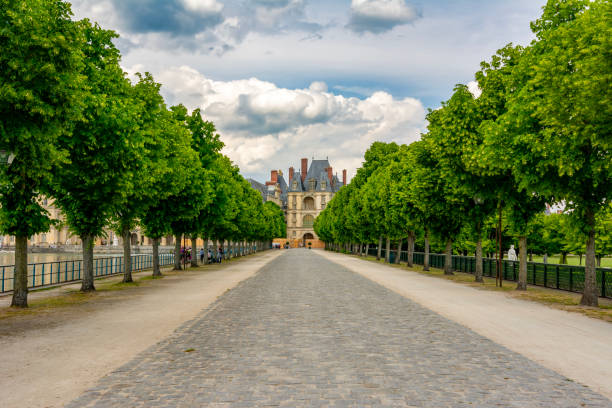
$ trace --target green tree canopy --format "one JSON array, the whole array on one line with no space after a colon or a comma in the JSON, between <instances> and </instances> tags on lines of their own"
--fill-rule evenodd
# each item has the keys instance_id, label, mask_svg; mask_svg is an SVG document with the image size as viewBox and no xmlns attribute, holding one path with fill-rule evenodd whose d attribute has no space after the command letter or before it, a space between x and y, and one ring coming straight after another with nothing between
<instances>
[{"instance_id":1,"label":"green tree canopy","mask_svg":"<svg viewBox=\"0 0 612 408\"><path fill-rule=\"evenodd\" d=\"M84 36L80 23L73 21L69 3L56 0L8 1L4 0L0 3L0 50L0 148L5 154L14 153L14 159L9 166L5 165L0 168L0 229L2 233L16 236L15 282L12 306L27 307L27 239L34 234L48 231L51 223L49 216L37 199L39 193L49 193L50 180L54 170L65 160L66 154L57 142L60 137L69 134L73 123L82 119L83 102L86 92L85 78L83 74L83 56L82 47Z\"/></svg>"}]
</instances>

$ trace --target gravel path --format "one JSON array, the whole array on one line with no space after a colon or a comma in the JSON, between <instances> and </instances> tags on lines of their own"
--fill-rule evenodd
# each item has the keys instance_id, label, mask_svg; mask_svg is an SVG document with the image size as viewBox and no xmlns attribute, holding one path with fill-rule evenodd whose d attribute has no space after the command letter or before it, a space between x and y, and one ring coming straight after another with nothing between
<instances>
[{"instance_id":1,"label":"gravel path","mask_svg":"<svg viewBox=\"0 0 612 408\"><path fill-rule=\"evenodd\" d=\"M101 380L98 385L71 403L69 407L93 407L308 406L522 407L611 407L608 399L537 364L403 297L308 250L290 250L269 263L253 277L243 282L173 334Z\"/></svg>"}]
</instances>

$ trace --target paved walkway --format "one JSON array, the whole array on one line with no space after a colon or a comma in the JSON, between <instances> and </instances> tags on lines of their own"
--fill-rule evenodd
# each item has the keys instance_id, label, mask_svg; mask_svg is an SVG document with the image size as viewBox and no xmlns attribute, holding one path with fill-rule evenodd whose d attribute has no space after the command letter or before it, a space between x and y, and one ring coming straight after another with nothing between
<instances>
[{"instance_id":1,"label":"paved walkway","mask_svg":"<svg viewBox=\"0 0 612 408\"><path fill-rule=\"evenodd\" d=\"M308 250L291 250L270 262L255 276L239 284L197 317L170 336L100 381L98 385L71 403L69 407L93 407L307 406L524 407L611 407L608 399L537 364L403 297Z\"/></svg>"}]
</instances>

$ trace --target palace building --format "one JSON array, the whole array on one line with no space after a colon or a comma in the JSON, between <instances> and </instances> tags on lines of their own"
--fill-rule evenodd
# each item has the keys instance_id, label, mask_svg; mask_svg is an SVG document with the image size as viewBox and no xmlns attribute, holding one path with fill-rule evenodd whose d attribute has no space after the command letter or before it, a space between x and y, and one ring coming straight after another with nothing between
<instances>
[{"instance_id":1,"label":"palace building","mask_svg":"<svg viewBox=\"0 0 612 408\"><path fill-rule=\"evenodd\" d=\"M284 179L282 171L278 170L272 170L270 180L263 185L249 178L252 187L261 192L264 201L272 201L278 204L284 211L287 225L287 239L278 241L288 241L292 247L308 246L309 242L312 247L323 247L323 243L319 240L314 231L313 226L314 220L340 188L346 184L346 170L342 170L342 182L334 172L328 160L312 160L309 167L307 158L302 158L300 170L296 172L293 166L289 168L288 181Z\"/></svg>"}]
</instances>

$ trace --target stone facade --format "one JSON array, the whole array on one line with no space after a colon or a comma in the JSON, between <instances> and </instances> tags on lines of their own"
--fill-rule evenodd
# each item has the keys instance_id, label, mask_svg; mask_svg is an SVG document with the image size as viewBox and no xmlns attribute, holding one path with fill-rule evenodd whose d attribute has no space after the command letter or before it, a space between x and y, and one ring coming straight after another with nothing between
<instances>
[{"instance_id":1,"label":"stone facade","mask_svg":"<svg viewBox=\"0 0 612 408\"><path fill-rule=\"evenodd\" d=\"M264 185L250 180L252 186L260 191L264 200L277 202L285 212L287 231L286 239L292 247L309 246L317 248L324 244L319 240L313 228L314 220L330 201L335 193L346 183L346 170L343 170L342 181L333 173L333 169L328 160L312 160L309 167L308 158L302 158L300 171L296 172L292 166L289 170L289 182L285 182L281 170L271 170L271 180Z\"/></svg>"},{"instance_id":2,"label":"stone facade","mask_svg":"<svg viewBox=\"0 0 612 408\"><path fill-rule=\"evenodd\" d=\"M41 197L39 202L48 212L51 218L58 222L51 226L49 232L36 234L28 239L28 246L31 248L43 248L74 249L81 246L81 239L70 230L60 209L55 206L52 199ZM111 228L105 228L103 237L97 237L95 240L96 247L118 247L122 246L122 237L117 235ZM144 236L139 227L131 233L131 244L135 246L145 246L152 245L152 239ZM12 249L15 244L15 237L8 235L0 236L0 248ZM160 246L169 246L174 245L174 238L171 236L161 238ZM189 242L186 246L190 246Z\"/></svg>"}]
</instances>

